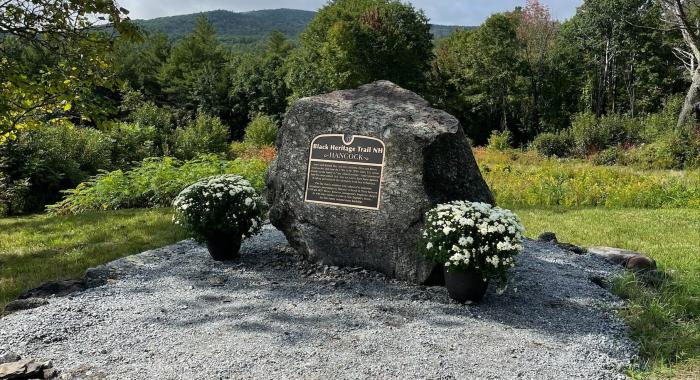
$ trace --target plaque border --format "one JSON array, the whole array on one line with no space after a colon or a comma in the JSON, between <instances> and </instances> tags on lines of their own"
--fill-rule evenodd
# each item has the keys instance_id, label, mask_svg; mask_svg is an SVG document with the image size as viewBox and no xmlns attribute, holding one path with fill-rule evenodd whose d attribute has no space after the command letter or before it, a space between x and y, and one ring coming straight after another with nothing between
<instances>
[{"instance_id":1,"label":"plaque border","mask_svg":"<svg viewBox=\"0 0 700 380\"><path fill-rule=\"evenodd\" d=\"M387 151L385 144L381 139L363 135L352 135L352 138L349 143L345 143L345 134L322 134L314 137L309 146L309 155L305 182L304 203L311 203L336 206L370 210L379 210L381 201L383 176L383 171L385 164ZM328 202L311 200L308 199L308 186L311 163L312 161L333 162L338 163L355 165L378 166L380 167L380 180L377 201L377 207L371 207L355 205L350 205L343 203ZM336 136L340 136L344 145L351 145L354 141L355 137L359 137L378 141L383 147L382 164L369 164L349 162L334 160L312 159L313 147L316 140L322 137L334 137Z\"/></svg>"}]
</instances>

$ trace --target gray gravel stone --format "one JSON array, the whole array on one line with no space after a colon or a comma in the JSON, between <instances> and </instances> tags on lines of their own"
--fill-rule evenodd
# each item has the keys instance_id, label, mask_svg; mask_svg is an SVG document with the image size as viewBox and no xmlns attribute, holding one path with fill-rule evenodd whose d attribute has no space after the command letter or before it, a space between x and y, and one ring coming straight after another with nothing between
<instances>
[{"instance_id":1,"label":"gray gravel stone","mask_svg":"<svg viewBox=\"0 0 700 380\"><path fill-rule=\"evenodd\" d=\"M620 300L590 280L596 276L607 278L623 269L591 254L572 255L551 244L528 241L514 272L514 284L500 297L491 288L479 306L460 305L451 301L444 288L411 285L361 268L341 268L304 262L288 245L281 233L267 225L262 234L243 243L241 262L215 263L204 249L189 240L119 260L103 267L106 284L61 298L49 299L50 304L30 311L21 311L0 319L0 354L11 350L25 357L49 358L62 374L88 372L111 379L321 378L395 378L618 379L634 358L637 347L629 340L626 326L615 316L613 309L623 305Z\"/></svg>"}]
</instances>

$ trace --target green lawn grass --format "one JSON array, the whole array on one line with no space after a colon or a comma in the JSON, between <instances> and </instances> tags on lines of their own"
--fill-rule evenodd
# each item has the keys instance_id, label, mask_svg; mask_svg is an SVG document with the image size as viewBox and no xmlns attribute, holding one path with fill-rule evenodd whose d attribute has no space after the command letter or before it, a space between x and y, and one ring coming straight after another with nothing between
<instances>
[{"instance_id":1,"label":"green lawn grass","mask_svg":"<svg viewBox=\"0 0 700 380\"><path fill-rule=\"evenodd\" d=\"M185 238L183 232L171 222L172 214L169 209L134 209L108 212L93 212L69 216L54 216L40 215L24 217L0 219L0 310L20 293L50 280L74 278L80 277L86 269L125 256L172 243Z\"/></svg>"},{"instance_id":2,"label":"green lawn grass","mask_svg":"<svg viewBox=\"0 0 700 380\"><path fill-rule=\"evenodd\" d=\"M677 378L700 379L700 209L601 209L526 208L515 210L526 226L528 236L533 237L544 231L553 231L561 241L587 246L602 245L624 248L642 252L655 259L661 269L670 276L656 289L644 286L635 276L631 274L617 280L614 287L616 293L629 300L629 308L620 312L630 327L634 337L641 345L641 369L629 372L634 378Z\"/></svg>"}]
</instances>

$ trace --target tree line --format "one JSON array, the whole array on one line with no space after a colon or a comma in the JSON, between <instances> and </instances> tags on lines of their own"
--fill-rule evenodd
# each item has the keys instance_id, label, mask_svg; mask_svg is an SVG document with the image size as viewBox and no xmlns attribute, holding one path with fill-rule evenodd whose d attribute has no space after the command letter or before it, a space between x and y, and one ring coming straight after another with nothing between
<instances>
[{"instance_id":1,"label":"tree line","mask_svg":"<svg viewBox=\"0 0 700 380\"><path fill-rule=\"evenodd\" d=\"M544 155L593 157L603 164L637 164L665 169L700 166L700 133L691 115L700 95L699 0L586 0L566 22L553 19L548 8L537 0L528 0L524 7L490 16L478 28L459 30L444 38L434 39L426 15L409 4L393 0L334 0L323 6L296 41L277 31L270 34L259 51L241 50L222 43L210 21L201 16L191 33L174 42L163 34L143 32L128 19L128 12L111 1L77 0L7 0L0 3L0 200L16 192L33 193L41 179L56 178L44 187L50 196L36 205L56 200L57 191L73 186L98 170L128 168L132 163L151 156L174 156L185 161L204 153L229 152L233 158L250 149L241 141L250 122L268 133L282 120L288 106L297 98L354 87L376 80L390 80L423 96L434 105L456 116L475 145L534 147ZM76 140L55 143L57 135ZM60 148L68 145L83 146L83 150ZM52 128L59 132L36 132Z\"/></svg>"}]
</instances>

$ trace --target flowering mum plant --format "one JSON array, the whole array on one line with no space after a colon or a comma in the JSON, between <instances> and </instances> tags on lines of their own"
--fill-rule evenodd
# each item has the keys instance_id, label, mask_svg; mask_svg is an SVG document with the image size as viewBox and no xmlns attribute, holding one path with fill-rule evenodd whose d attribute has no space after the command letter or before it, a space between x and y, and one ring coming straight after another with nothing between
<instances>
[{"instance_id":1,"label":"flowering mum plant","mask_svg":"<svg viewBox=\"0 0 700 380\"><path fill-rule=\"evenodd\" d=\"M257 194L249 182L239 175L228 174L209 177L202 179L182 190L173 202L175 213L173 220L176 224L181 225L187 229L195 240L203 242L212 237L222 236L241 237L248 237L259 232L266 206L264 202Z\"/></svg>"},{"instance_id":2,"label":"flowering mum plant","mask_svg":"<svg viewBox=\"0 0 700 380\"><path fill-rule=\"evenodd\" d=\"M496 277L504 284L507 279L507 271L515 265L514 258L522 249L523 227L517 216L509 210L503 209L484 203L476 203L464 201L454 201L449 203L439 205L428 212L421 242L422 252L429 258L446 266L449 272L455 271L476 270L486 278Z\"/></svg>"}]
</instances>

